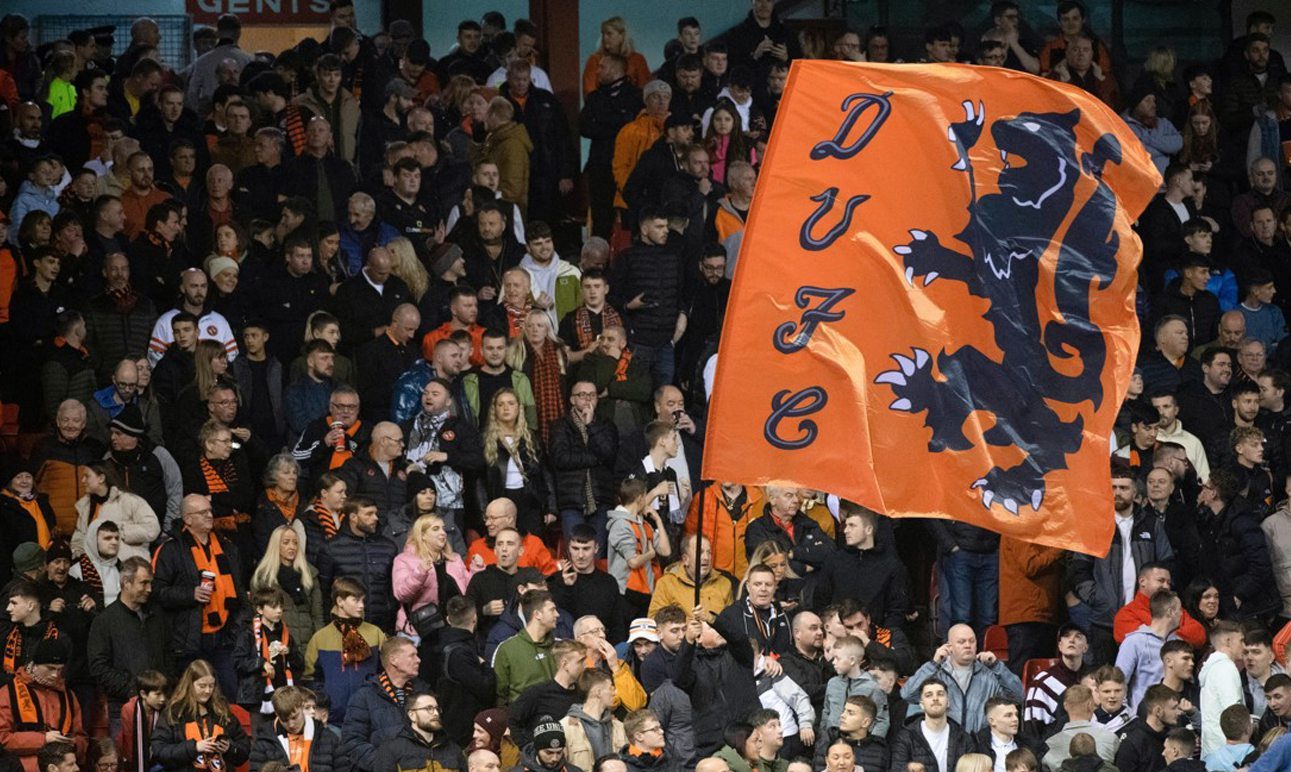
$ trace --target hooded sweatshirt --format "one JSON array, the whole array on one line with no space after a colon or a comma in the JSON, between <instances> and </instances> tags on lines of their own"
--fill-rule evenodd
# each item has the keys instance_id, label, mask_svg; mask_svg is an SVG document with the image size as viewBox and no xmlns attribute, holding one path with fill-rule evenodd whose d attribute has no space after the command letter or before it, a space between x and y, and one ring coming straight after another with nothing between
<instances>
[{"instance_id":1,"label":"hooded sweatshirt","mask_svg":"<svg viewBox=\"0 0 1291 772\"><path fill-rule=\"evenodd\" d=\"M646 534L653 534L653 527L646 524L640 515L635 515L621 507L616 507L608 512L608 572L618 582L619 592L623 593L628 588L633 569L629 567L628 560L652 547L653 539ZM637 578L644 578L648 589L644 590L634 587L638 592L653 593L656 579L653 561L638 568Z\"/></svg>"},{"instance_id":2,"label":"hooded sweatshirt","mask_svg":"<svg viewBox=\"0 0 1291 772\"><path fill-rule=\"evenodd\" d=\"M617 752L626 742L626 736L620 722L616 721L610 711L604 711L601 717L594 718L587 714L580 703L571 707L560 723L565 727L569 760L578 766L591 769L595 760ZM582 747L583 743L576 740L580 731L585 738L587 749ZM590 761L581 757L584 750L590 750Z\"/></svg>"},{"instance_id":3,"label":"hooded sweatshirt","mask_svg":"<svg viewBox=\"0 0 1291 772\"><path fill-rule=\"evenodd\" d=\"M1211 754L1225 746L1225 740L1219 721L1221 712L1231 705L1244 703L1244 695L1238 670L1232 659L1224 652L1213 652L1207 658L1200 671L1198 680L1201 688L1200 708L1203 719L1202 726L1202 758L1209 758Z\"/></svg>"},{"instance_id":4,"label":"hooded sweatshirt","mask_svg":"<svg viewBox=\"0 0 1291 772\"><path fill-rule=\"evenodd\" d=\"M91 523L87 529L84 545L84 554L72 564L69 573L72 577L84 581L92 587L102 587L103 608L115 601L120 593L120 558L114 557L109 559L101 557L97 545L97 533L106 519L100 518ZM98 577L97 585L93 577L96 572Z\"/></svg>"},{"instance_id":5,"label":"hooded sweatshirt","mask_svg":"<svg viewBox=\"0 0 1291 772\"><path fill-rule=\"evenodd\" d=\"M546 311L551 321L553 330L558 329L560 320L566 314L576 309L581 304L581 273L578 268L554 254L546 265L541 265L527 252L518 264L530 275L532 296L536 299L544 292L554 301L554 306Z\"/></svg>"}]
</instances>

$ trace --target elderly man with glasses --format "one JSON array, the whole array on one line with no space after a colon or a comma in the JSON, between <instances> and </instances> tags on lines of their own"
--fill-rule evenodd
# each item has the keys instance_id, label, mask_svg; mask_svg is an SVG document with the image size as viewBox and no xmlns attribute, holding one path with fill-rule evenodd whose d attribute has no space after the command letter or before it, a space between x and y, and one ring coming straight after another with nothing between
<instances>
[{"instance_id":1,"label":"elderly man with glasses","mask_svg":"<svg viewBox=\"0 0 1291 772\"><path fill-rule=\"evenodd\" d=\"M308 480L311 489L315 486L318 477L326 472L338 470L349 459L366 451L369 445L373 431L372 425L360 419L361 400L357 390L347 385L339 385L331 392L327 415L310 422L292 449L292 455L302 467L302 479Z\"/></svg>"}]
</instances>

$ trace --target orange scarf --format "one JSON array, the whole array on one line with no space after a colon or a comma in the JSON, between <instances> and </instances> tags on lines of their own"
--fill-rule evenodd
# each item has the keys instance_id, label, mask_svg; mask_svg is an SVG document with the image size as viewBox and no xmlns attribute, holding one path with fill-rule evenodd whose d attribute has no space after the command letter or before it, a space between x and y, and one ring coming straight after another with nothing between
<instances>
[{"instance_id":1,"label":"orange scarf","mask_svg":"<svg viewBox=\"0 0 1291 772\"><path fill-rule=\"evenodd\" d=\"M278 493L276 489L271 487L266 489L266 498L271 503L279 510L285 520L289 523L293 522L295 518L299 502L299 491L293 491L289 496L284 498Z\"/></svg>"},{"instance_id":2,"label":"orange scarf","mask_svg":"<svg viewBox=\"0 0 1291 772\"><path fill-rule=\"evenodd\" d=\"M205 549L190 532L193 543L190 552L199 572L208 571L215 575L215 585L210 599L203 610L202 625L202 633L207 634L214 633L222 629L228 620L229 612L229 602L236 597L236 588L218 537L213 531L209 536L209 541Z\"/></svg>"},{"instance_id":3,"label":"orange scarf","mask_svg":"<svg viewBox=\"0 0 1291 772\"><path fill-rule=\"evenodd\" d=\"M258 615L253 620L253 632L255 643L262 659L272 664L274 660L270 653L270 638L264 634L262 618ZM290 640L289 631L285 622L279 622L280 632L277 640L282 644L284 653L279 655L287 686L293 685L294 681L287 654ZM271 690L273 686L273 678L265 676L266 686Z\"/></svg>"},{"instance_id":4,"label":"orange scarf","mask_svg":"<svg viewBox=\"0 0 1291 772\"><path fill-rule=\"evenodd\" d=\"M185 723L184 728L185 739L195 742L205 739L217 739L225 733L222 725L216 722L211 721L209 717L202 717ZM219 753L213 753L210 758L205 758L199 753L193 764L193 768L198 770L225 769L222 757Z\"/></svg>"},{"instance_id":5,"label":"orange scarf","mask_svg":"<svg viewBox=\"0 0 1291 772\"><path fill-rule=\"evenodd\" d=\"M352 441L362 424L362 420L356 420L352 426L344 430L344 433L349 440L344 443L344 449L333 449L328 469L334 470L340 467L354 455L350 448L350 441ZM332 416L328 415L326 421L328 427L335 422Z\"/></svg>"},{"instance_id":6,"label":"orange scarf","mask_svg":"<svg viewBox=\"0 0 1291 772\"><path fill-rule=\"evenodd\" d=\"M14 499L23 510L27 512L34 522L37 530L37 541L43 549L48 549L52 542L52 536L47 522L40 508L38 499L33 495L29 498L24 498L5 488L0 494Z\"/></svg>"},{"instance_id":7,"label":"orange scarf","mask_svg":"<svg viewBox=\"0 0 1291 772\"><path fill-rule=\"evenodd\" d=\"M11 708L14 714L12 730L16 732L46 732L56 728L64 735L71 735L73 720L73 706L66 688L49 689L57 694L60 708L60 716L56 724L49 722L43 711L38 697L33 693L32 680L25 672L18 672L8 687Z\"/></svg>"},{"instance_id":8,"label":"orange scarf","mask_svg":"<svg viewBox=\"0 0 1291 772\"><path fill-rule=\"evenodd\" d=\"M202 457L199 463L209 494L226 493L229 491L229 487L221 475L205 457Z\"/></svg>"},{"instance_id":9,"label":"orange scarf","mask_svg":"<svg viewBox=\"0 0 1291 772\"><path fill-rule=\"evenodd\" d=\"M627 380L629 367L633 357L631 350L624 349L618 360L615 371L615 382L623 382Z\"/></svg>"},{"instance_id":10,"label":"orange scarf","mask_svg":"<svg viewBox=\"0 0 1291 772\"><path fill-rule=\"evenodd\" d=\"M15 624L10 631L5 641L3 657L3 669L5 673L15 674L24 662L20 661L23 654L23 628L21 624ZM51 621L45 620L46 629L42 638L46 640L55 640L59 638L58 630Z\"/></svg>"}]
</instances>

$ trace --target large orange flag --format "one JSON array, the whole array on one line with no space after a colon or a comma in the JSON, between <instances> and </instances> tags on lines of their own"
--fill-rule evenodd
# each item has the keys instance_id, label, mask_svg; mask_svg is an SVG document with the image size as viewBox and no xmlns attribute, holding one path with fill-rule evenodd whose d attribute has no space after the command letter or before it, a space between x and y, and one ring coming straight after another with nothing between
<instances>
[{"instance_id":1,"label":"large orange flag","mask_svg":"<svg viewBox=\"0 0 1291 772\"><path fill-rule=\"evenodd\" d=\"M1127 125L1095 97L1077 88L1005 70L961 65L875 65L812 61L793 63L743 241L720 348L703 478L757 484L783 482L832 492L888 515L955 518L1021 539L1098 555L1106 553L1112 530L1108 437L1131 376L1139 334L1133 301L1141 244L1129 226L1158 188L1161 178Z\"/></svg>"}]
</instances>

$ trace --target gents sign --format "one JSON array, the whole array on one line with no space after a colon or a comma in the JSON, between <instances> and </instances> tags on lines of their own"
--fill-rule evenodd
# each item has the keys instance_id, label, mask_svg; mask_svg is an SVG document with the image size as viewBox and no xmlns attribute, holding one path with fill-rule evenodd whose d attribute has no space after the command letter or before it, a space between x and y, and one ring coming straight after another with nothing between
<instances>
[{"instance_id":1,"label":"gents sign","mask_svg":"<svg viewBox=\"0 0 1291 772\"><path fill-rule=\"evenodd\" d=\"M328 0L186 0L186 12L191 15L196 23L213 25L219 16L226 13L236 14L243 25L314 25L328 23Z\"/></svg>"},{"instance_id":2,"label":"gents sign","mask_svg":"<svg viewBox=\"0 0 1291 772\"><path fill-rule=\"evenodd\" d=\"M1112 533L1108 438L1132 373L1139 332L1133 301L1141 244L1129 227L1161 182L1141 144L1119 117L1083 90L1005 70L961 65L878 65L812 61L794 63L754 199L720 348L703 478L760 485L773 481L826 490L892 516L934 516L963 520L1018 538L1095 554L1105 553Z\"/></svg>"}]
</instances>

